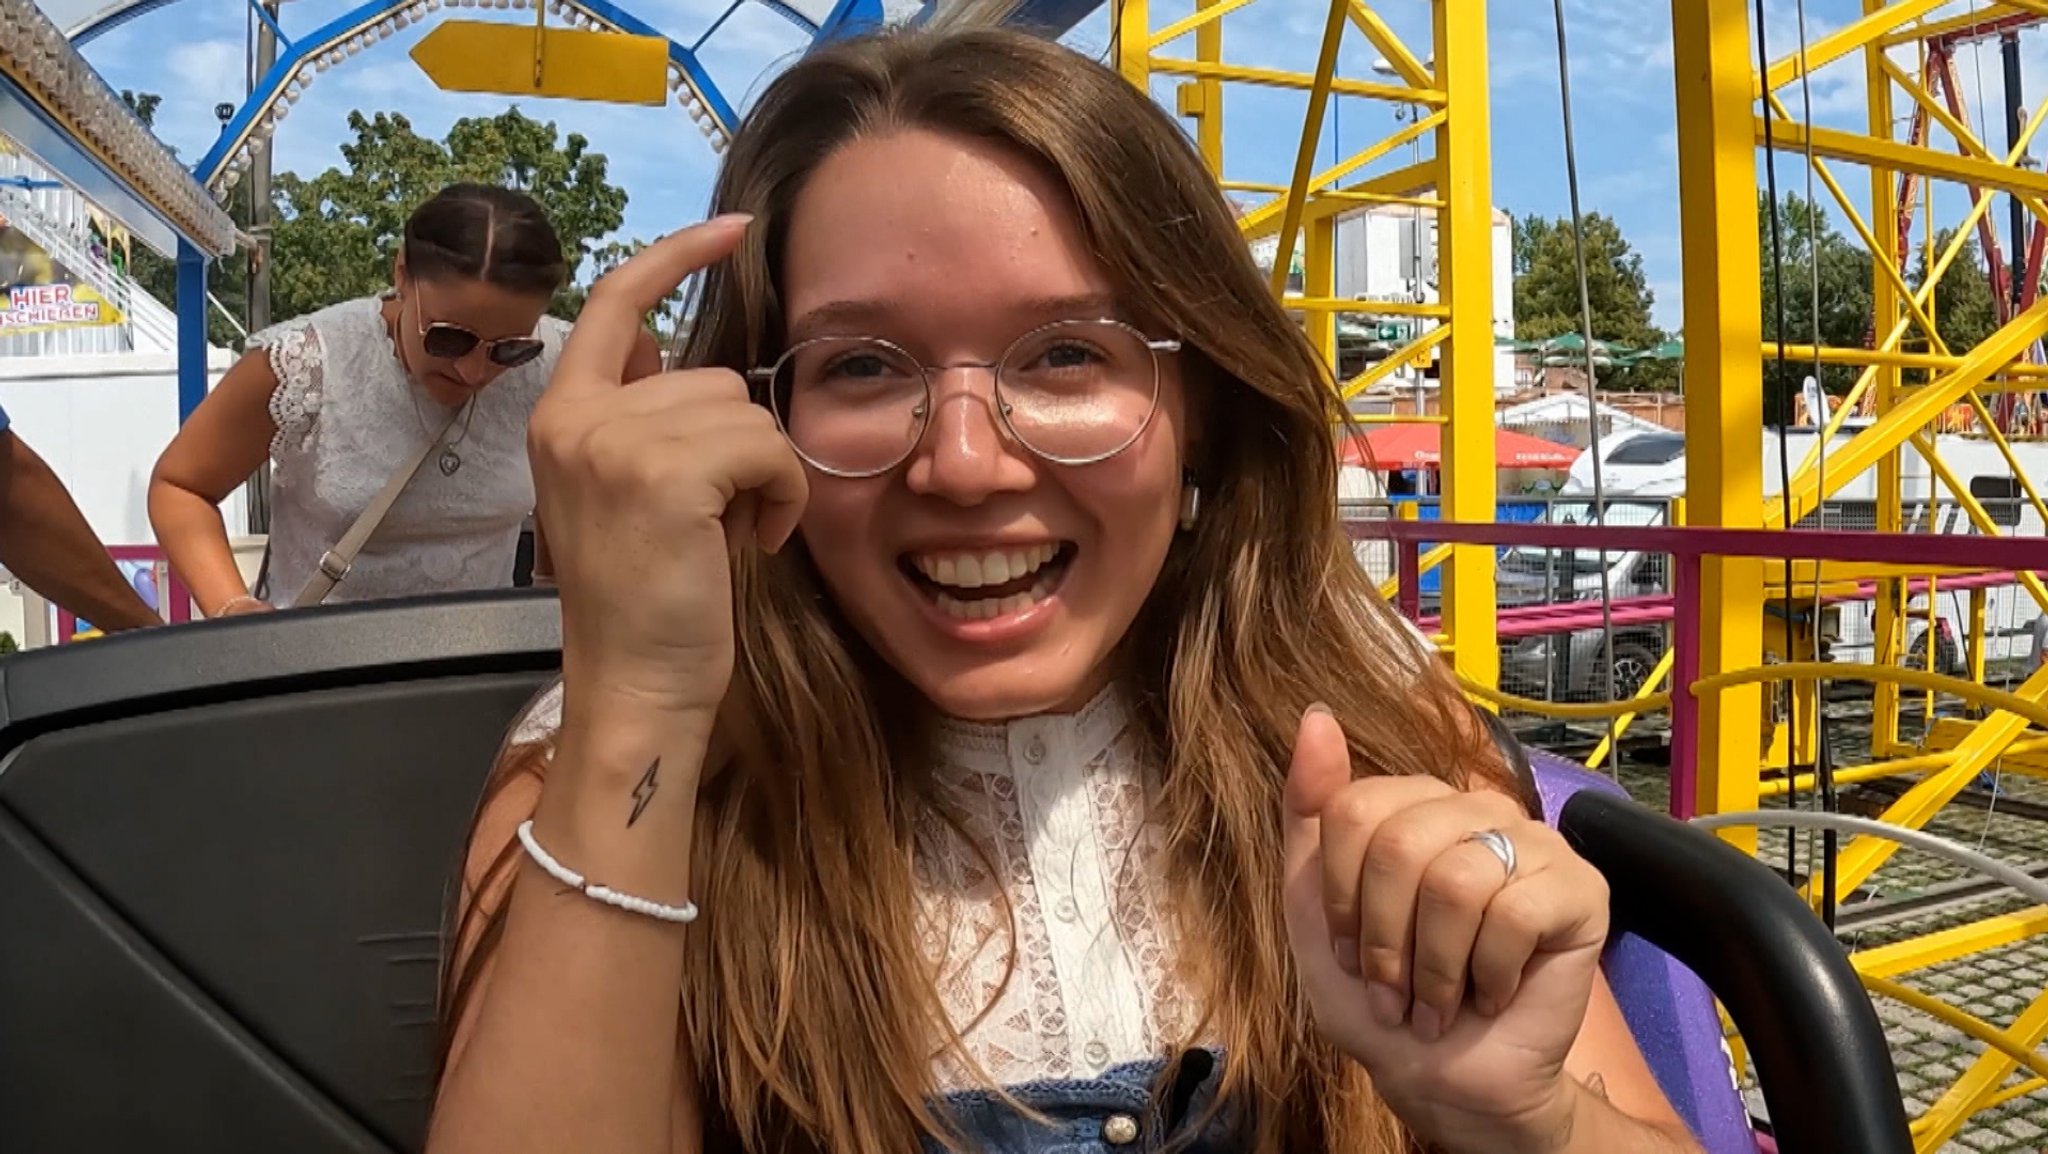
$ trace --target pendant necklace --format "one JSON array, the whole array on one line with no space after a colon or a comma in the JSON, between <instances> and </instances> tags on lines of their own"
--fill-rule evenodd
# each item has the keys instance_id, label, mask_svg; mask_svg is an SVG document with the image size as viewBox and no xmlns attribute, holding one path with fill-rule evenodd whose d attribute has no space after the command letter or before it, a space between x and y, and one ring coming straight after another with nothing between
<instances>
[{"instance_id":1,"label":"pendant necklace","mask_svg":"<svg viewBox=\"0 0 2048 1154\"><path fill-rule=\"evenodd\" d=\"M445 441L437 458L437 467L444 477L453 477L463 466L463 458L455 447L467 437L477 397L473 394L463 405L461 428L453 440ZM419 388L414 381L397 336L394 320L387 325L387 334L406 381L406 388L422 431L430 437L435 435L419 406Z\"/></svg>"},{"instance_id":2,"label":"pendant necklace","mask_svg":"<svg viewBox=\"0 0 2048 1154\"><path fill-rule=\"evenodd\" d=\"M461 430L453 440L445 442L437 459L437 466L444 476L453 477L463 465L463 459L455 448L468 434L470 421L473 416L475 399L473 395L469 401L465 402ZM421 417L422 428L432 434ZM415 398L415 413L419 415L416 396Z\"/></svg>"}]
</instances>

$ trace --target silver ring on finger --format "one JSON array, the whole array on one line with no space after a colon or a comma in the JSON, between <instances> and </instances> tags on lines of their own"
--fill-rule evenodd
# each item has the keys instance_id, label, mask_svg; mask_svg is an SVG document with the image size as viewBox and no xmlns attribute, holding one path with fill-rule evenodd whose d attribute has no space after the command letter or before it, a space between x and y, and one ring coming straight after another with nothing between
<instances>
[{"instance_id":1,"label":"silver ring on finger","mask_svg":"<svg viewBox=\"0 0 2048 1154\"><path fill-rule=\"evenodd\" d=\"M1473 832L1465 836L1462 841L1480 844L1491 852L1501 863L1509 881L1514 877L1517 867L1517 856L1513 842L1501 831L1494 829L1486 829Z\"/></svg>"}]
</instances>

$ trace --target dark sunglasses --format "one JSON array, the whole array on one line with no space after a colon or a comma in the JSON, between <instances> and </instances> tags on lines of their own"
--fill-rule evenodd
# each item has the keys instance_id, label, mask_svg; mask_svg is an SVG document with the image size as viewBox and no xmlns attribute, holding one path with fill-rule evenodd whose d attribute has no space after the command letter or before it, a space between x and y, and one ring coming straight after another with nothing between
<instances>
[{"instance_id":1,"label":"dark sunglasses","mask_svg":"<svg viewBox=\"0 0 2048 1154\"><path fill-rule=\"evenodd\" d=\"M545 340L534 336L503 338L486 342L473 330L445 321L436 321L418 329L424 352L433 358L453 360L466 356L482 342L487 348L486 356L492 363L504 368L516 367L532 361L545 350ZM424 320L424 302L415 288L414 298L419 307L419 318Z\"/></svg>"}]
</instances>

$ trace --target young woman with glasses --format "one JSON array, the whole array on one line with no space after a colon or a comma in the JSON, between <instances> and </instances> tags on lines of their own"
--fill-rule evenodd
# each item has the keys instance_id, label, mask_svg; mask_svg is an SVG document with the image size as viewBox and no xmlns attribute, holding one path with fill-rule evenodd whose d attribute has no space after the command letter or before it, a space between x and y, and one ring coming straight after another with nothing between
<instances>
[{"instance_id":1,"label":"young woman with glasses","mask_svg":"<svg viewBox=\"0 0 2048 1154\"><path fill-rule=\"evenodd\" d=\"M544 312L567 275L561 243L539 204L521 192L460 183L441 190L410 214L393 267L393 289L378 297L349 300L253 334L244 355L188 420L158 462L148 490L152 523L169 559L207 617L289 606L332 549L393 476L429 444L429 455L328 599L355 600L509 586L523 524L534 507L525 428L570 328ZM273 464L269 548L257 596L245 585L217 505L260 466L267 456ZM643 376L659 368L659 352L650 334L635 342L632 373ZM548 580L548 551L536 527L536 580Z\"/></svg>"},{"instance_id":2,"label":"young woman with glasses","mask_svg":"<svg viewBox=\"0 0 2048 1154\"><path fill-rule=\"evenodd\" d=\"M1645 1065L1597 968L1608 922L1602 878L1516 800L1510 775L1450 679L1378 597L1337 520L1336 394L1327 368L1259 274L1223 198L1181 129L1143 93L1080 54L1019 33L892 34L813 50L768 85L734 137L713 196L721 217L665 238L597 285L533 423L537 491L558 559L565 639L561 690L534 705L490 778L472 833L441 1005L445 1045L430 1152L907 1154L922 1150L1524 1154L1696 1151ZM644 313L701 268L701 304L677 369L622 387Z\"/></svg>"}]
</instances>

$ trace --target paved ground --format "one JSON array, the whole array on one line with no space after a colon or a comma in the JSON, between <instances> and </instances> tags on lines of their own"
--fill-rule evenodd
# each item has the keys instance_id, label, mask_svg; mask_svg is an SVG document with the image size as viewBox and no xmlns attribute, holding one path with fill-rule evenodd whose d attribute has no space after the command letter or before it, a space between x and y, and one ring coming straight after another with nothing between
<instances>
[{"instance_id":1,"label":"paved ground","mask_svg":"<svg viewBox=\"0 0 2048 1154\"><path fill-rule=\"evenodd\" d=\"M2048 936L2040 936L2000 949L1901 976L1902 983L2003 1026L2048 984ZM1909 1115L1914 1117L1939 1098L1984 1050L1981 1045L1927 1015L1887 999L1877 999L1880 1016L1886 1023ZM1939 816L1929 829L2022 867L2048 866L2048 821L1998 811L1996 800L1989 810L1958 803ZM2048 1151L2048 1090L2039 1090L1977 1115L1959 1137L1942 1148L1945 1154L2040 1154ZM1863 928L1842 936L1851 948L1879 945L2021 907L2026 903L2001 891L1992 897ZM1869 886L1875 899L1925 896L1950 883L1976 879L1965 869L1904 849L1879 870ZM1868 701L1838 701L1828 708L1839 763L1852 764L1868 759ZM1662 807L1669 795L1664 767L1629 759L1621 768L1622 781L1639 800ZM2000 779L1999 799L2048 806L2048 784L2007 774ZM1779 866L1786 860L1787 835L1768 831L1760 838L1763 859ZM1844 790L1844 808L1881 802L1868 791ZM1802 848L1803 869L1817 869L1818 835ZM2016 1075L2007 1082L2015 1086L2025 1079Z\"/></svg>"}]
</instances>

